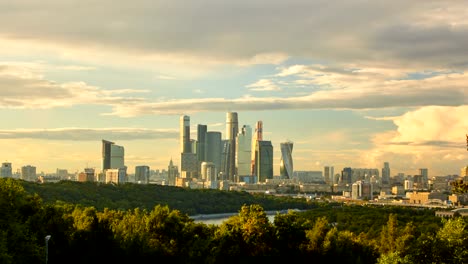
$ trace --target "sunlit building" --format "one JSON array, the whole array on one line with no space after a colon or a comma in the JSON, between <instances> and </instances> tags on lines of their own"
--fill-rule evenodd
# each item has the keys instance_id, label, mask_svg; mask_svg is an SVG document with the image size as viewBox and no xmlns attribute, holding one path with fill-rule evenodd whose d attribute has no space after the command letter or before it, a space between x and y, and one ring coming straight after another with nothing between
<instances>
[{"instance_id":1,"label":"sunlit building","mask_svg":"<svg viewBox=\"0 0 468 264\"><path fill-rule=\"evenodd\" d=\"M229 146L227 154L226 175L226 179L231 181L235 181L236 169L235 171L236 165L235 161L236 151L236 141L237 135L239 131L238 122L238 114L235 112L228 112L226 115L226 139L229 143Z\"/></svg>"},{"instance_id":2,"label":"sunlit building","mask_svg":"<svg viewBox=\"0 0 468 264\"><path fill-rule=\"evenodd\" d=\"M287 141L289 142L286 142L280 143L281 156L280 163L280 174L281 178L290 179L292 178L293 174L293 163L292 154L293 146L293 142Z\"/></svg>"},{"instance_id":3,"label":"sunlit building","mask_svg":"<svg viewBox=\"0 0 468 264\"><path fill-rule=\"evenodd\" d=\"M266 182L267 179L273 179L273 147L270 141L261 140L263 141L257 141L256 156L256 175L259 183Z\"/></svg>"},{"instance_id":4,"label":"sunlit building","mask_svg":"<svg viewBox=\"0 0 468 264\"><path fill-rule=\"evenodd\" d=\"M236 173L238 181L243 181L242 179L247 176L250 176L251 154L252 132L251 127L247 125L244 125L237 136L236 142L237 142L236 147L237 151L236 156L236 163L237 173Z\"/></svg>"}]
</instances>

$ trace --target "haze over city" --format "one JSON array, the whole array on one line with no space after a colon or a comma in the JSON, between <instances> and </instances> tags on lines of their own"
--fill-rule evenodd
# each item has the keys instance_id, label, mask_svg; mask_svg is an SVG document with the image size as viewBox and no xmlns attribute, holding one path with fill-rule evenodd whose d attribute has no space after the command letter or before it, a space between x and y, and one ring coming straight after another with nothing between
<instances>
[{"instance_id":1,"label":"haze over city","mask_svg":"<svg viewBox=\"0 0 468 264\"><path fill-rule=\"evenodd\" d=\"M293 141L294 170L322 170L324 166L334 166L337 173L344 167L363 168L382 168L384 162L389 162L393 175L397 173L416 174L419 168L428 168L430 176L456 174L468 163L466 136L468 132L468 7L465 1L293 1L118 1L103 0L98 2L45 0L0 1L0 130L1 159L12 163L14 170L26 165L35 165L38 171L53 172L60 168L75 172L87 167L102 168L101 139L110 140L125 148L125 162L131 174L137 165L148 165L152 169L167 169L170 159L180 164L179 115L190 116L192 138L196 139L197 124L206 124L209 131L219 131L226 137L226 112L238 112L239 127L263 121L263 137L272 142L274 150L274 174L279 175L280 142Z\"/></svg>"}]
</instances>

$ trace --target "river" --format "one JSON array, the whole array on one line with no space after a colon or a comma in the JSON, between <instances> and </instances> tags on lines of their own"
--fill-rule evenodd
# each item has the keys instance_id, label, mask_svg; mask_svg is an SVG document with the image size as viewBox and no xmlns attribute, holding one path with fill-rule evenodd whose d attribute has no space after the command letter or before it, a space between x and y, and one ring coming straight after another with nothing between
<instances>
[{"instance_id":1,"label":"river","mask_svg":"<svg viewBox=\"0 0 468 264\"><path fill-rule=\"evenodd\" d=\"M191 216L191 218L195 220L196 223L212 224L219 225L232 216L237 215L239 214L237 213L226 213L222 214L210 214ZM287 210L283 210L279 211L266 211L267 216L271 224L272 223L273 223L275 215L279 212L281 214L287 213L289 211ZM297 209L292 209L292 210L296 211L300 211Z\"/></svg>"}]
</instances>

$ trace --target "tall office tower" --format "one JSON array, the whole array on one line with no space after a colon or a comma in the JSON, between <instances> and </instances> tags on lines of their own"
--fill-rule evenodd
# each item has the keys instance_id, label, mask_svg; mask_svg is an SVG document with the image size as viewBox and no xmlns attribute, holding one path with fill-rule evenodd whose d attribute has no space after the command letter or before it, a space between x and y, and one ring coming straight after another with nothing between
<instances>
[{"instance_id":1,"label":"tall office tower","mask_svg":"<svg viewBox=\"0 0 468 264\"><path fill-rule=\"evenodd\" d=\"M229 147L228 160L228 165L226 173L227 173L227 179L231 181L235 181L236 172L235 169L236 144L236 138L239 131L238 122L238 114L235 112L228 112L226 115L226 138L229 142L230 146Z\"/></svg>"},{"instance_id":2,"label":"tall office tower","mask_svg":"<svg viewBox=\"0 0 468 264\"><path fill-rule=\"evenodd\" d=\"M263 139L263 125L262 121L257 121L254 134L252 138L252 149L251 154L252 152L251 163L251 175L255 177L256 173L257 170L255 166L257 164L256 157L256 151L258 143L258 141L262 141Z\"/></svg>"},{"instance_id":3,"label":"tall office tower","mask_svg":"<svg viewBox=\"0 0 468 264\"><path fill-rule=\"evenodd\" d=\"M21 179L28 181L35 181L37 180L36 167L34 166L28 165L21 167Z\"/></svg>"},{"instance_id":4,"label":"tall office tower","mask_svg":"<svg viewBox=\"0 0 468 264\"><path fill-rule=\"evenodd\" d=\"M221 162L222 140L222 133L218 131L208 131L206 134L206 156L205 161L212 162L213 162L217 171L221 171Z\"/></svg>"},{"instance_id":5,"label":"tall office tower","mask_svg":"<svg viewBox=\"0 0 468 264\"><path fill-rule=\"evenodd\" d=\"M426 168L420 168L419 171L419 173L422 177L422 182L423 188L427 188L428 184L428 169Z\"/></svg>"},{"instance_id":6,"label":"tall office tower","mask_svg":"<svg viewBox=\"0 0 468 264\"><path fill-rule=\"evenodd\" d=\"M207 134L207 125L204 125L198 124L197 129L197 147L196 151L197 157L198 162L200 163L206 160L206 148L207 142L206 144L207 138L206 140Z\"/></svg>"},{"instance_id":7,"label":"tall office tower","mask_svg":"<svg viewBox=\"0 0 468 264\"><path fill-rule=\"evenodd\" d=\"M290 179L292 178L293 174L293 163L292 154L293 146L293 142L287 141L289 142L286 142L280 143L281 156L280 163L280 174L281 178Z\"/></svg>"},{"instance_id":8,"label":"tall office tower","mask_svg":"<svg viewBox=\"0 0 468 264\"><path fill-rule=\"evenodd\" d=\"M273 179L273 147L271 141L267 141L261 140L263 141L257 141L256 158L257 163L255 166L257 170L255 175L258 177L258 182L264 182L268 179Z\"/></svg>"},{"instance_id":9,"label":"tall office tower","mask_svg":"<svg viewBox=\"0 0 468 264\"><path fill-rule=\"evenodd\" d=\"M106 140L102 140L102 150L103 166L102 170L104 171L108 169L117 169L125 167L124 156L124 147L122 146L115 145L115 143Z\"/></svg>"},{"instance_id":10,"label":"tall office tower","mask_svg":"<svg viewBox=\"0 0 468 264\"><path fill-rule=\"evenodd\" d=\"M382 174L381 183L384 185L388 185L390 182L390 171L389 162L384 162L384 167L382 169Z\"/></svg>"},{"instance_id":11,"label":"tall office tower","mask_svg":"<svg viewBox=\"0 0 468 264\"><path fill-rule=\"evenodd\" d=\"M148 184L149 182L150 170L149 166L145 165L141 165L143 166L136 166L135 169L135 182L137 183L144 184Z\"/></svg>"},{"instance_id":12,"label":"tall office tower","mask_svg":"<svg viewBox=\"0 0 468 264\"><path fill-rule=\"evenodd\" d=\"M192 152L190 138L190 117L185 115L181 115L183 116L180 116L180 152L183 153L190 153Z\"/></svg>"},{"instance_id":13,"label":"tall office tower","mask_svg":"<svg viewBox=\"0 0 468 264\"><path fill-rule=\"evenodd\" d=\"M176 178L179 176L178 167L174 165L172 159L171 159L169 164L168 167L168 173L167 171L168 179L168 185L173 186L175 186L176 182Z\"/></svg>"},{"instance_id":14,"label":"tall office tower","mask_svg":"<svg viewBox=\"0 0 468 264\"><path fill-rule=\"evenodd\" d=\"M335 183L334 174L334 167L332 166L325 166L324 169L324 178L325 182L329 185L333 185Z\"/></svg>"},{"instance_id":15,"label":"tall office tower","mask_svg":"<svg viewBox=\"0 0 468 264\"><path fill-rule=\"evenodd\" d=\"M339 182L342 184L351 184L352 182L352 175L353 171L350 167L346 167L342 170Z\"/></svg>"},{"instance_id":16,"label":"tall office tower","mask_svg":"<svg viewBox=\"0 0 468 264\"><path fill-rule=\"evenodd\" d=\"M236 159L236 166L237 170L236 174L238 177L238 181L242 181L240 179L246 176L250 176L251 154L252 132L251 127L247 125L244 125L238 135L237 134L236 145L237 152Z\"/></svg>"},{"instance_id":17,"label":"tall office tower","mask_svg":"<svg viewBox=\"0 0 468 264\"><path fill-rule=\"evenodd\" d=\"M68 170L66 169L61 169L57 168L56 171L56 176L60 178L61 179L67 179L68 177Z\"/></svg>"},{"instance_id":18,"label":"tall office tower","mask_svg":"<svg viewBox=\"0 0 468 264\"><path fill-rule=\"evenodd\" d=\"M231 143L229 140L225 139L226 140L222 140L221 147L221 155L220 176L220 180L228 180L228 172L230 165L230 161L229 156L231 147Z\"/></svg>"},{"instance_id":19,"label":"tall office tower","mask_svg":"<svg viewBox=\"0 0 468 264\"><path fill-rule=\"evenodd\" d=\"M12 177L12 164L8 162L3 162L2 165L0 172L0 177Z\"/></svg>"}]
</instances>

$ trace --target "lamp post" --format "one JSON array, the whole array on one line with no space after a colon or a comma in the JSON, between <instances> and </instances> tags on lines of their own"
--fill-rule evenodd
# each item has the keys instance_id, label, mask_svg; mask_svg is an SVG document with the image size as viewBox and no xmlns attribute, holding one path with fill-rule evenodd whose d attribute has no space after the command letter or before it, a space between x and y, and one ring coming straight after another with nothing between
<instances>
[{"instance_id":1,"label":"lamp post","mask_svg":"<svg viewBox=\"0 0 468 264\"><path fill-rule=\"evenodd\" d=\"M45 263L47 264L48 262L48 241L50 240L51 236L52 235L49 235L45 236L46 254Z\"/></svg>"}]
</instances>

